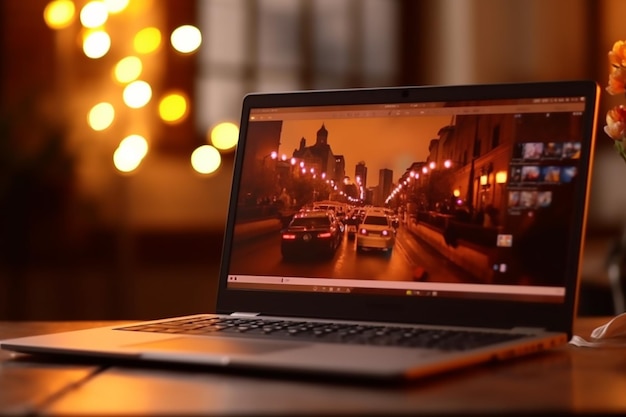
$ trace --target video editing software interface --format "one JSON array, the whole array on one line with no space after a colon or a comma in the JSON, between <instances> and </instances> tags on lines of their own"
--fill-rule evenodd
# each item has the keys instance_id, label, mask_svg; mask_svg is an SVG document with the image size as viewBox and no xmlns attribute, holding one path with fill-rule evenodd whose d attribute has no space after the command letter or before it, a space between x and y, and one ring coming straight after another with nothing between
<instances>
[{"instance_id":1,"label":"video editing software interface","mask_svg":"<svg viewBox=\"0 0 626 417\"><path fill-rule=\"evenodd\" d=\"M585 97L556 97L531 99L252 109L249 116L238 195L227 288L231 289L447 297L560 303L565 299L566 251L574 224L573 211L584 127Z\"/></svg>"}]
</instances>

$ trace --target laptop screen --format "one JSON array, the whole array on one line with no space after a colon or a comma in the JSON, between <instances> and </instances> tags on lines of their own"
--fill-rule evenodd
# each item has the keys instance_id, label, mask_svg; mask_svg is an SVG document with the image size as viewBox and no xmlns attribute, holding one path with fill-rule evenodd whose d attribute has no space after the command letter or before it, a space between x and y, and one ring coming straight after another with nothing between
<instances>
[{"instance_id":1,"label":"laptop screen","mask_svg":"<svg viewBox=\"0 0 626 417\"><path fill-rule=\"evenodd\" d=\"M348 297L368 295L514 301L533 303L564 303L568 282L568 247L580 234L578 176L588 168L581 166L581 149L589 134L585 95L543 96L534 97L438 101L411 101L365 104L256 107L249 108L241 168L231 210L235 210L226 286L228 290L341 294Z\"/></svg>"}]
</instances>

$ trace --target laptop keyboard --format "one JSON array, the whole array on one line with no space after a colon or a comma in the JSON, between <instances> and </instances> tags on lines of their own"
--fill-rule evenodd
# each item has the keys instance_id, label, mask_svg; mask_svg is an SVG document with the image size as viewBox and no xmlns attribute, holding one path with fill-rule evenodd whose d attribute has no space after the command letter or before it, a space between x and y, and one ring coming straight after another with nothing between
<instances>
[{"instance_id":1,"label":"laptop keyboard","mask_svg":"<svg viewBox=\"0 0 626 417\"><path fill-rule=\"evenodd\" d=\"M121 327L116 330L195 335L220 335L249 336L272 339L288 339L292 340L335 343L425 348L430 348L448 351L461 351L513 340L527 336L523 334L501 333L483 331L453 330L374 325L359 325L353 324L249 318L197 317L196 318L178 319L156 323L147 323Z\"/></svg>"}]
</instances>

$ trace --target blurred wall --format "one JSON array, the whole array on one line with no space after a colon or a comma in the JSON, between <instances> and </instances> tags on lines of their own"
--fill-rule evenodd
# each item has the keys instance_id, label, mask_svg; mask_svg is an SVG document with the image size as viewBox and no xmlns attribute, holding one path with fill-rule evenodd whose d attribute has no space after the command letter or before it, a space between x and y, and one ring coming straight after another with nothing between
<instances>
[{"instance_id":1,"label":"blurred wall","mask_svg":"<svg viewBox=\"0 0 626 417\"><path fill-rule=\"evenodd\" d=\"M421 76L430 84L484 83L583 78L589 77L593 66L588 58L595 47L592 34L595 27L593 4L584 0L517 0L509 1L485 0L459 1L455 0L423 1L418 30L420 46Z\"/></svg>"}]
</instances>

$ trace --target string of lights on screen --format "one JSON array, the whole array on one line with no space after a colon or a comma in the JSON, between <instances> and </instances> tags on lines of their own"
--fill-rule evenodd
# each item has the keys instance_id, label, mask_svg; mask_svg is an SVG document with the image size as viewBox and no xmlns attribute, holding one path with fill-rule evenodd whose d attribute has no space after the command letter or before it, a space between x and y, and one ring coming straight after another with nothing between
<instances>
[{"instance_id":1,"label":"string of lights on screen","mask_svg":"<svg viewBox=\"0 0 626 417\"><path fill-rule=\"evenodd\" d=\"M164 35L158 27L146 26L136 31L131 38L122 40L131 43L134 53L120 58L111 69L111 82L123 87L121 90L122 106L107 101L93 102L90 108L84 108L87 124L92 130L98 132L107 131L122 113L131 110L144 109L152 100L158 100L157 110L159 118L163 123L174 125L183 121L189 113L192 104L184 91L178 90L160 92L157 97L149 80L141 77L145 73L146 57L168 42L163 40ZM60 31L80 23L82 53L89 59L97 60L107 56L115 46L107 29L107 24L112 16L123 14L132 2L141 0L96 0L88 1L78 8L78 2L70 0L53 0L46 5L43 13L44 19L49 28ZM190 163L194 170L202 174L211 174L221 166L221 153L233 151L238 139L238 127L229 121L215 125L207 134L207 143L197 147L190 156ZM131 173L137 169L150 150L150 140L138 132L119 139L119 144L111 157L117 171ZM194 25L183 25L174 29L169 35L169 46L179 54L194 54L202 44L202 32Z\"/></svg>"}]
</instances>

